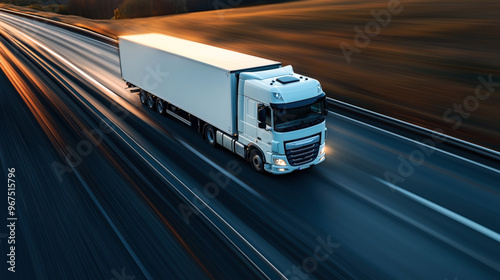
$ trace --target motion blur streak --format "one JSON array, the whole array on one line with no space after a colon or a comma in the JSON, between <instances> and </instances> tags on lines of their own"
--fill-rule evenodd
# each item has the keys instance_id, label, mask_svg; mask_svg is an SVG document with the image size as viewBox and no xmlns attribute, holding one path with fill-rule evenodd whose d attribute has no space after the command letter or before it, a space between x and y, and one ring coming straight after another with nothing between
<instances>
[{"instance_id":1,"label":"motion blur streak","mask_svg":"<svg viewBox=\"0 0 500 280\"><path fill-rule=\"evenodd\" d=\"M114 101L121 101L116 94L100 83L76 66L52 50L22 32L17 33L26 38L30 41L44 50L61 62L68 66L73 70L84 77L84 79L88 81L99 88L103 91L109 96L113 97ZM243 237L221 217L214 212L219 219L221 220L240 238L262 259L280 276L284 277L279 270L274 267L272 263L271 263ZM210 275L206 269L199 261L196 257L186 245L185 243L178 235L175 231L173 231L180 241L194 258L207 273L209 275ZM185 184L180 180L166 168L162 165L168 172L182 184L185 186ZM147 152L154 160L154 157L145 150L146 154ZM208 205L204 206L213 211ZM172 228L167 222L167 225L171 230ZM241 251L242 250L232 243L235 246ZM159 216L164 219L162 215Z\"/></svg>"},{"instance_id":2,"label":"motion blur streak","mask_svg":"<svg viewBox=\"0 0 500 280\"><path fill-rule=\"evenodd\" d=\"M137 95L129 93L121 79L117 48L50 25L0 13L0 24L2 28L0 70L0 150L2 170L14 166L19 175L18 190L19 215L22 225L18 232L20 279L119 279L118 275L139 279L281 279L500 279L500 243L436 210L442 207L496 233L500 232L500 196L498 167L475 165L460 153L443 153L433 149L422 150L422 141L385 130L364 119L335 112L328 116L327 160L321 165L285 176L256 175L245 161L220 148L208 147L196 132L173 118L161 116L141 105ZM394 186L440 207L429 207L397 191L384 176L388 172L402 177ZM68 150L73 150L73 166L59 178L50 164L57 161L65 166ZM206 195L204 186L210 183L221 185L219 195L213 198ZM179 209L180 204L199 207L187 219ZM88 131L102 131L102 139L94 143ZM427 152L422 160L415 163L415 151ZM230 162L240 171L235 176L227 167ZM93 143L87 150L78 149L87 141Z\"/></svg>"},{"instance_id":3,"label":"motion blur streak","mask_svg":"<svg viewBox=\"0 0 500 280\"><path fill-rule=\"evenodd\" d=\"M210 273L200 260L198 258L189 247L180 235L162 213L148 198L145 194L141 191L140 186L134 185L135 189L154 211L156 214L176 237L182 245L202 268L205 272L211 279L215 279ZM114 165L119 169L121 169L117 163ZM122 172L124 176L128 177L126 173ZM128 180L131 181L133 180Z\"/></svg>"},{"instance_id":4,"label":"motion blur streak","mask_svg":"<svg viewBox=\"0 0 500 280\"><path fill-rule=\"evenodd\" d=\"M28 106L32 109L35 116L42 116L41 126L47 125L48 129L45 133L49 138L58 135L56 131L69 131L75 128L81 136L81 132L90 131L88 125L88 117L79 116L81 109L73 107L69 104L67 98L60 89L52 88L52 90L42 91L37 87L34 93L28 85L31 80L29 77L37 78L41 74L39 70L34 70L24 65L2 44L2 52L6 54L2 56L2 69L7 75L9 82L16 86L16 91L30 102ZM124 233L122 228L123 226L118 225L116 233L123 242L123 244L131 254L136 262L141 268L147 278L162 278L164 277L177 279L182 278L191 278L195 279L206 278L213 279L217 278L211 275L214 270L220 279L222 274L232 278L233 269L238 269L242 264L235 264L233 260L220 261L219 263L231 264L233 268L227 270L223 272L219 269L213 268L220 265L212 266L209 271L199 259L200 252L193 253L181 235L168 220L170 220L161 213L165 213L165 210L160 210L158 205L155 206L137 186L144 186L144 181L141 183L137 182L137 178L132 178L126 174L131 172L123 170L123 163L117 160L116 155L110 154L109 150L109 146L103 145L99 145L98 147L114 169L121 175L115 178L114 184L117 186L128 186L135 187L138 192L143 196L155 213L167 228L169 228L177 240L182 246L191 256L204 271L204 277L199 273L196 268L190 267L190 262L185 260L180 253L176 249L175 244L166 246L160 243L168 242L168 238L164 241L158 242L159 238L153 238L152 240L156 241L158 249L154 249L150 246L142 246L148 248L148 252L152 257L159 254L152 254L153 251L163 248L169 248L172 252L176 252L174 255L177 260L172 263L170 267L166 266L154 269L151 277L140 263L142 262L137 259L136 255L141 255L141 249L137 245L137 241L131 243L132 247L126 244L130 242L130 233ZM73 95L83 101L81 97L77 97L78 94L82 93L81 89L70 79L61 75L61 71L57 69L57 66L53 64L51 65L42 61L38 61L40 57L39 52L29 50L29 47L36 49L36 45L49 52L49 48L43 48L43 44L29 44L35 42L31 41L17 42L17 39L27 36L22 36L21 32L16 32L15 29L11 32L17 36L17 38L10 38L10 42L21 50L26 51L27 57L31 58L36 62L40 63L40 67L45 70L56 81L62 84L66 91L67 96ZM97 194L101 191L96 191L95 187L104 185L102 183L96 185L96 182L102 179L97 178L91 178L77 170L83 170L85 163L78 162L74 165L70 165L80 184L75 184L74 180L65 175L65 181L57 184L50 184L57 188L58 185L63 187L68 184L73 184L69 189L76 190L74 187L78 185L83 186L87 189L90 196L97 199L95 202L99 209L106 211L106 204L109 204L109 198L107 203L102 203L102 201L98 201L102 194ZM60 140L58 143L53 143L57 151L61 153L62 159L57 160L66 163L65 157L69 149L77 150L82 141L76 142L67 137L65 138L58 136ZM115 228L116 218L116 214L102 212L106 217L111 216L113 220L108 220L112 228ZM220 242L207 237L205 241L209 241L210 246L215 247L219 246ZM61 122L57 117L72 125L72 129L64 128L60 126ZM121 260L124 264L130 262L125 255L119 258L113 257L110 260ZM50 112L44 109L49 104L52 109L56 109L56 118L50 119L50 115L54 116L54 111ZM46 160L38 161L44 166L49 167L51 162ZM34 176L33 180L39 184L45 186L44 182L41 178L37 179ZM14 92L2 90L2 96L6 97ZM16 103L9 102L3 102L4 106L11 103L10 108L15 108ZM135 215L143 216L149 212L142 210ZM54 84L46 77L44 82L54 87ZM10 139L8 143L7 141L3 144L12 145L17 142ZM199 222L195 222L190 229L193 229L199 226ZM67 272L76 271L76 267L70 267L68 271L66 267ZM2 157L2 165L10 156ZM108 253L104 254L105 256L116 250L111 247ZM15 60L15 63L5 60L10 57ZM53 171L47 168L47 174L51 176ZM150 231L147 236L155 236L154 231ZM196 247L198 251L206 245L199 245ZM9 154L5 149L2 149L2 155ZM168 277L168 275L176 275L171 271L177 271L177 276ZM113 271L114 267L107 267L108 272ZM89 277L96 279L101 278L106 275L101 273L101 277ZM168 257L169 253L164 251L163 257ZM92 272L86 272L90 275L100 271L96 270ZM148 220L148 218L143 218L138 220L143 222ZM173 267L180 267L181 263L184 268L181 270ZM101 106L101 110L108 111L105 106ZM224 251L226 249L219 249L221 256L225 255L220 250ZM49 102L47 104L39 101L43 99ZM15 66L25 71L16 71ZM18 146L23 150L30 147ZM211 257L212 260L218 260L219 257ZM129 264L128 267L132 271L134 267ZM50 278L54 279L55 274L50 274ZM27 73L25 78L20 75L23 73ZM87 159L90 163L96 159ZM175 214L171 219L178 219ZM96 225L90 225L89 228L92 229ZM180 202L169 202L176 205ZM122 209L115 207L116 210L123 211ZM24 279L34 278L36 277L24 277ZM21 120L17 120L9 123L15 123ZM37 277L40 275L40 271L37 271ZM140 234L136 236L145 236L145 234ZM245 274L252 275L251 271ZM4 110L6 114L10 110ZM10 111L11 115L16 111ZM122 189L117 193L123 193ZM148 223L145 227L151 227ZM210 253L210 249L204 251ZM23 261L29 261L26 257ZM25 197L26 203L29 200ZM147 172L142 174L147 176ZM43 244L42 239L39 244ZM185 236L190 239L193 237ZM194 242L188 242L192 245ZM206 262L206 256L203 261ZM59 99L55 94L59 95ZM105 246L101 249L105 250ZM168 271L164 271L167 267ZM39 96L34 95L39 93ZM92 158L92 155L87 156ZM106 180L106 177L101 178ZM129 215L128 219L132 218ZM86 96L87 100L90 98ZM125 215L125 213L118 215ZM109 246L112 244L110 241ZM62 57L54 56L58 58ZM36 104L32 104L34 101ZM245 271L245 269L239 271ZM15 132L13 135L16 136ZM30 252L31 250L25 251ZM31 207L36 207L32 205ZM28 211L32 212L33 210Z\"/></svg>"},{"instance_id":5,"label":"motion blur streak","mask_svg":"<svg viewBox=\"0 0 500 280\"><path fill-rule=\"evenodd\" d=\"M92 83L108 94L108 96L116 96L113 92L108 89L77 67L65 59L42 44L32 38L21 32L17 32L21 35L25 37L30 41L48 52L52 55L57 59L70 67L79 74ZM213 279L208 270L204 266L192 252L179 234L175 230L169 222L165 218L148 199L141 191L137 186L135 186L137 190L148 203L165 224L174 234L180 242L209 276ZM26 92L28 90L24 83L22 77L15 80L17 86L26 88ZM46 134L50 137L56 130L49 126L50 131ZM20 64L13 55L9 53L11 58L17 62L18 67ZM42 108L39 103L39 106L31 106L32 110L36 110L36 108ZM120 165L114 163L116 169L121 170ZM16 75L16 72L12 69L13 70L8 73L12 73L12 77ZM6 63L1 63L10 67L10 64ZM36 77L32 74L27 77ZM61 144L63 143L62 139L59 137ZM126 177L126 173L120 172ZM46 126L47 126L47 122L43 122ZM23 96L26 101L25 95L23 95ZM106 153L106 150L101 152ZM131 182L131 180L127 180Z\"/></svg>"},{"instance_id":6,"label":"motion blur streak","mask_svg":"<svg viewBox=\"0 0 500 280\"><path fill-rule=\"evenodd\" d=\"M23 66L15 56L0 42L0 63L2 70L7 76L9 80L21 96L28 107L48 136L51 137L53 143L59 147L63 147L64 141L54 126L53 126L48 114L40 103L27 83L28 82L37 87L40 91L49 90L45 87L41 86L40 82L36 80L36 75ZM15 70L13 65L15 65L19 71ZM23 75L21 78L20 71Z\"/></svg>"}]
</instances>

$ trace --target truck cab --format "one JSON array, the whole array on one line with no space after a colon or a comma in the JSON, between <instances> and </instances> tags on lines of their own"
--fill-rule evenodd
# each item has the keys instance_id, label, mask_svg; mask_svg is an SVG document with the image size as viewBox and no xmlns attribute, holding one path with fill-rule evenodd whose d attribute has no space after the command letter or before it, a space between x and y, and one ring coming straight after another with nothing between
<instances>
[{"instance_id":1,"label":"truck cab","mask_svg":"<svg viewBox=\"0 0 500 280\"><path fill-rule=\"evenodd\" d=\"M239 74L238 85L238 134L239 142L247 147L249 160L253 168L260 172L264 170L274 174L283 174L307 168L325 160L325 142L327 134L325 124L327 112L326 103L326 96L317 80L294 73L291 65L270 70L255 72L243 72Z\"/></svg>"}]
</instances>

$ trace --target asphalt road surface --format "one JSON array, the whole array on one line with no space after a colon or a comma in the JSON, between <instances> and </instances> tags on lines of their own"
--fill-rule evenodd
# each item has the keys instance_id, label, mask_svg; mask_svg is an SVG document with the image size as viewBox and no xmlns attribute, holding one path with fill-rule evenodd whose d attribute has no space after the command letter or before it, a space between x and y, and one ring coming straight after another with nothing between
<instances>
[{"instance_id":1,"label":"asphalt road surface","mask_svg":"<svg viewBox=\"0 0 500 280\"><path fill-rule=\"evenodd\" d=\"M500 171L498 166L489 166L431 147L441 139L416 140L390 132L349 116L333 112L328 117L327 161L310 169L281 176L258 174L242 159L223 149L209 147L197 132L174 118L161 116L140 104L138 96L129 92L120 76L118 49L111 45L54 26L1 12L0 20L0 162L4 184L0 212L5 225L14 224L14 229L2 226L0 233L1 279L372 279L500 279ZM9 173L13 174L15 196L8 193ZM13 273L8 269L12 264L11 240L15 240ZM9 210L7 195L15 198L15 206Z\"/></svg>"}]
</instances>

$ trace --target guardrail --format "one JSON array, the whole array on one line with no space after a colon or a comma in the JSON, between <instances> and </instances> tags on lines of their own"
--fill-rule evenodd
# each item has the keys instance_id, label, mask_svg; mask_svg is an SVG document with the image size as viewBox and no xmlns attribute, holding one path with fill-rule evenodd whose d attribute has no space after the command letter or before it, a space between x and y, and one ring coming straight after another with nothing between
<instances>
[{"instance_id":1,"label":"guardrail","mask_svg":"<svg viewBox=\"0 0 500 280\"><path fill-rule=\"evenodd\" d=\"M345 113L367 123L380 125L387 130L412 139L438 138L443 140L435 144L439 148L455 154L466 156L467 158L487 164L496 166L496 168L500 168L500 152L489 148L448 135L401 120L338 100L331 98L327 98L329 109L336 112Z\"/></svg>"}]
</instances>

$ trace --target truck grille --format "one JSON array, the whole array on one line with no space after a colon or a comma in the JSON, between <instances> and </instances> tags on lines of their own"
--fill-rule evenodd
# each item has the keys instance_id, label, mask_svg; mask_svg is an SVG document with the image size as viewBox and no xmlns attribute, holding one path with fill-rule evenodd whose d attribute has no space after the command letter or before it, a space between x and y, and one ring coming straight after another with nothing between
<instances>
[{"instance_id":1,"label":"truck grille","mask_svg":"<svg viewBox=\"0 0 500 280\"><path fill-rule=\"evenodd\" d=\"M313 161L317 156L319 151L320 141L320 135L315 136L299 140L292 142L285 143L285 150L286 156L288 161L291 166L297 166L309 163Z\"/></svg>"}]
</instances>

